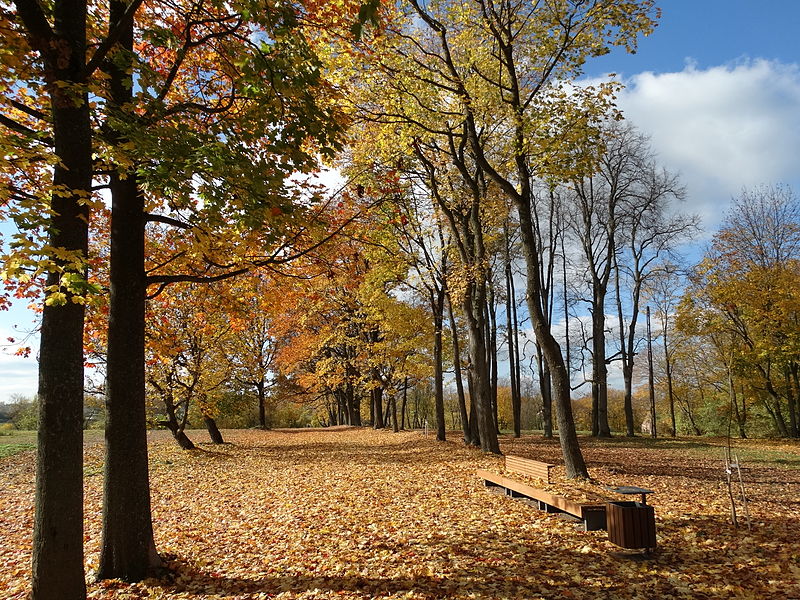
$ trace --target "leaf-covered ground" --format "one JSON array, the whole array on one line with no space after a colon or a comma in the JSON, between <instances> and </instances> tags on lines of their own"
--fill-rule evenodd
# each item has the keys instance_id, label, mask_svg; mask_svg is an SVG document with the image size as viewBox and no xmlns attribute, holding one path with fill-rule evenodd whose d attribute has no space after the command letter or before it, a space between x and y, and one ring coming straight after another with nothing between
<instances>
[{"instance_id":1,"label":"leaf-covered ground","mask_svg":"<svg viewBox=\"0 0 800 600\"><path fill-rule=\"evenodd\" d=\"M89 583L89 597L109 599L160 598L611 598L800 598L800 446L755 441L737 449L744 462L752 530L731 528L727 488L723 485L722 448L687 440L634 443L586 441L584 453L598 483L638 485L656 490L650 501L656 508L659 549L650 560L624 558L603 532L582 532L575 524L487 490L474 473L477 467L502 471L502 459L414 433L377 432L366 429L226 432L229 444L184 452L161 434L150 434L154 523L158 548L168 559L174 575L133 585L116 582ZM23 599L28 591L33 502L34 453L24 452L0 460L0 598ZM86 450L87 574L97 567L101 509L102 445L91 441ZM558 444L533 437L502 441L505 452L560 463ZM569 488L556 468L555 488ZM593 493L600 488L586 484L577 493Z\"/></svg>"}]
</instances>

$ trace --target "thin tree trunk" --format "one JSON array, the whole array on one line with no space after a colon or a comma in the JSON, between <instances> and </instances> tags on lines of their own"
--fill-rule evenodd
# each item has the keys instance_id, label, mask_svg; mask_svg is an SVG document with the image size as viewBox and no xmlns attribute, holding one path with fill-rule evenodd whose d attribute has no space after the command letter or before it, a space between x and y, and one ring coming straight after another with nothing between
<instances>
[{"instance_id":1,"label":"thin tree trunk","mask_svg":"<svg viewBox=\"0 0 800 600\"><path fill-rule=\"evenodd\" d=\"M397 415L397 409L396 394L392 394L391 401L391 407L392 427L394 433L398 433L400 429L399 427Z\"/></svg>"},{"instance_id":2,"label":"thin tree trunk","mask_svg":"<svg viewBox=\"0 0 800 600\"><path fill-rule=\"evenodd\" d=\"M256 386L258 398L259 420L259 427L263 430L268 430L266 416L266 402L265 385L264 380L257 382Z\"/></svg>"},{"instance_id":3,"label":"thin tree trunk","mask_svg":"<svg viewBox=\"0 0 800 600\"><path fill-rule=\"evenodd\" d=\"M677 432L673 386L673 382L672 367L669 349L668 341L667 322L665 317L663 327L663 340L665 359L665 365L667 381L667 393L669 405L671 422L671 437L677 437Z\"/></svg>"},{"instance_id":4,"label":"thin tree trunk","mask_svg":"<svg viewBox=\"0 0 800 600\"><path fill-rule=\"evenodd\" d=\"M746 394L742 385L741 394L742 402L741 409L737 420L739 424L740 434L741 438L746 438L745 426L746 422L747 413L746 398Z\"/></svg>"},{"instance_id":5,"label":"thin tree trunk","mask_svg":"<svg viewBox=\"0 0 800 600\"><path fill-rule=\"evenodd\" d=\"M434 347L433 351L434 369L435 409L437 424L437 441L446 441L445 413L444 404L443 361L443 328L445 292L442 286L438 288L435 293L431 291L431 303L434 314Z\"/></svg>"},{"instance_id":6,"label":"thin tree trunk","mask_svg":"<svg viewBox=\"0 0 800 600\"><path fill-rule=\"evenodd\" d=\"M668 354L665 357L667 381L667 391L670 411L671 425L671 437L677 437L676 415L675 408L672 369L671 360Z\"/></svg>"},{"instance_id":7,"label":"thin tree trunk","mask_svg":"<svg viewBox=\"0 0 800 600\"><path fill-rule=\"evenodd\" d=\"M500 433L499 423L498 390L498 371L497 348L497 335L496 308L494 300L494 287L491 278L491 273L489 273L488 293L488 297L486 305L487 327L487 365L489 369L490 377L489 385L492 413L496 434Z\"/></svg>"},{"instance_id":8,"label":"thin tree trunk","mask_svg":"<svg viewBox=\"0 0 800 600\"><path fill-rule=\"evenodd\" d=\"M739 409L737 394L732 374L729 369L728 376L729 393L733 416L738 426L739 434L741 439L746 439L746 433L743 424L742 416Z\"/></svg>"},{"instance_id":9,"label":"thin tree trunk","mask_svg":"<svg viewBox=\"0 0 800 600\"><path fill-rule=\"evenodd\" d=\"M789 431L792 438L798 438L797 406L797 398L793 384L793 380L791 376L790 369L794 369L796 371L797 367L794 363L791 367L787 368L785 377L786 381L787 399L788 405Z\"/></svg>"},{"instance_id":10,"label":"thin tree trunk","mask_svg":"<svg viewBox=\"0 0 800 600\"><path fill-rule=\"evenodd\" d=\"M550 371L541 349L538 343L536 344L537 356L537 362L539 373L539 385L542 398L543 437L549 439L553 438L552 403L552 386L551 382Z\"/></svg>"},{"instance_id":11,"label":"thin tree trunk","mask_svg":"<svg viewBox=\"0 0 800 600\"><path fill-rule=\"evenodd\" d=\"M655 400L654 379L653 367L652 344L650 308L648 305L646 309L647 329L648 361L648 385L650 404L651 430L651 437L657 438L656 412Z\"/></svg>"},{"instance_id":12,"label":"thin tree trunk","mask_svg":"<svg viewBox=\"0 0 800 600\"><path fill-rule=\"evenodd\" d=\"M376 424L375 417L375 404L376 400L375 398L374 389L370 389L370 397L369 410L370 412L369 421L374 428L378 428Z\"/></svg>"},{"instance_id":13,"label":"thin tree trunk","mask_svg":"<svg viewBox=\"0 0 800 600\"><path fill-rule=\"evenodd\" d=\"M521 400L517 376L517 356L515 350L515 329L514 320L516 309L513 288L513 278L510 255L508 226L506 224L505 229L505 266L506 288L506 323L508 348L512 411L513 429L514 437L519 438L521 434Z\"/></svg>"},{"instance_id":14,"label":"thin tree trunk","mask_svg":"<svg viewBox=\"0 0 800 600\"><path fill-rule=\"evenodd\" d=\"M83 342L84 308L82 304L71 302L68 296L65 305L44 305L40 335L39 374L39 419L32 561L32 600L80 600L86 597L83 542ZM91 187L91 129L87 92L72 85L61 87L55 82L81 83L86 53L86 3L79 1L57 1L52 4L55 26L53 31L37 32L38 17L45 21L38 2L17 2L19 16L25 25L34 48L40 51L49 75L47 85L50 98L55 154L59 160L53 167L53 185L70 192L53 193L51 200L52 214L48 228L48 246L79 252L85 258L88 245L88 210L83 198ZM58 286L62 273L53 272L47 275L46 286ZM58 266L66 266L62 260L51 256Z\"/></svg>"},{"instance_id":15,"label":"thin tree trunk","mask_svg":"<svg viewBox=\"0 0 800 600\"><path fill-rule=\"evenodd\" d=\"M520 432L522 426L521 421L522 399L521 356L519 340L519 323L517 311L516 293L512 270L510 281L511 302L512 312L512 335L511 339L515 358L511 365L511 369L515 374L515 385L516 409L518 413L518 417Z\"/></svg>"},{"instance_id":16,"label":"thin tree trunk","mask_svg":"<svg viewBox=\"0 0 800 600\"><path fill-rule=\"evenodd\" d=\"M408 377L405 378L403 393L403 398L401 408L401 424L400 428L404 430L405 429L406 417L407 400L408 382Z\"/></svg>"}]
</instances>

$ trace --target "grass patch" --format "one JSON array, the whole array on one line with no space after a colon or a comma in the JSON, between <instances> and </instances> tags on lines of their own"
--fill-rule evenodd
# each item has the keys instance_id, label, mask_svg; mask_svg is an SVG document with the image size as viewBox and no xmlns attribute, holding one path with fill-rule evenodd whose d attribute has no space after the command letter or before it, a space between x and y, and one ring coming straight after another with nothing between
<instances>
[{"instance_id":1,"label":"grass patch","mask_svg":"<svg viewBox=\"0 0 800 600\"><path fill-rule=\"evenodd\" d=\"M0 458L4 458L22 452L29 450L35 449L35 445L28 443L16 443L14 444L0 444Z\"/></svg>"}]
</instances>

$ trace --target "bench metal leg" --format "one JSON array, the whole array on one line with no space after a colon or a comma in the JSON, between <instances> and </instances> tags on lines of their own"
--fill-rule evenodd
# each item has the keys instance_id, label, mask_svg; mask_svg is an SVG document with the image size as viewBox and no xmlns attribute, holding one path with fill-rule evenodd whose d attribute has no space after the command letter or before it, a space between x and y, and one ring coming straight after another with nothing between
<instances>
[{"instance_id":1,"label":"bench metal leg","mask_svg":"<svg viewBox=\"0 0 800 600\"><path fill-rule=\"evenodd\" d=\"M560 513L564 511L543 501L537 499L539 509L547 513Z\"/></svg>"}]
</instances>

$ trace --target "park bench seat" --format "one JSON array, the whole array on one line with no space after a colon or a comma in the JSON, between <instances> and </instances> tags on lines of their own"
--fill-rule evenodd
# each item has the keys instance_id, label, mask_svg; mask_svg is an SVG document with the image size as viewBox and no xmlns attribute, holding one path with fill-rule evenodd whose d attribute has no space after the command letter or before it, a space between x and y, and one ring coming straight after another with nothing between
<instances>
[{"instance_id":1,"label":"park bench seat","mask_svg":"<svg viewBox=\"0 0 800 600\"><path fill-rule=\"evenodd\" d=\"M487 487L500 487L505 489L507 495L516 498L528 498L536 501L540 509L550 513L562 512L575 516L583 522L585 531L603 530L606 526L606 503L586 503L576 502L569 499L495 473L481 469L476 472Z\"/></svg>"},{"instance_id":2,"label":"park bench seat","mask_svg":"<svg viewBox=\"0 0 800 600\"><path fill-rule=\"evenodd\" d=\"M555 465L535 460L517 456L507 455L505 458L505 467L507 471L521 474L544 480L547 484L551 483L550 476L550 471Z\"/></svg>"}]
</instances>

